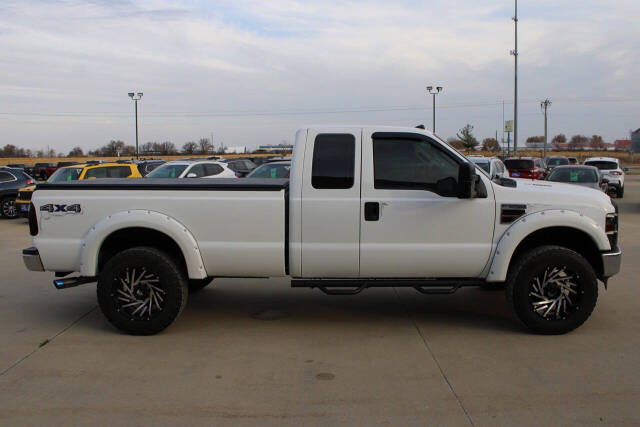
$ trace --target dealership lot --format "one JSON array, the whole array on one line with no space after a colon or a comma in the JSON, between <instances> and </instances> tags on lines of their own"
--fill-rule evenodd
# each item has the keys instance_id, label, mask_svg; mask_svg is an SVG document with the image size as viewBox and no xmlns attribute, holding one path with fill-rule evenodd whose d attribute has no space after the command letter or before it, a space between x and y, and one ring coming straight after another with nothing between
<instances>
[{"instance_id":1,"label":"dealership lot","mask_svg":"<svg viewBox=\"0 0 640 427\"><path fill-rule=\"evenodd\" d=\"M66 424L73 423L128 424L250 424L273 425L326 424L471 425L640 423L637 403L640 399L640 290L637 285L640 269L640 176L629 175L626 182L625 199L619 200L623 267L606 292L602 287L597 309L584 326L565 336L538 336L527 333L509 313L502 293L466 288L451 296L425 296L406 289L371 289L357 296L325 296L316 290L290 289L286 280L217 279L213 286L191 297L186 310L173 327L154 337L134 337L120 334L109 325L96 307L94 284L57 292L51 284L51 274L28 272L22 265L20 250L30 244L25 220L0 220L0 424Z\"/></svg>"}]
</instances>

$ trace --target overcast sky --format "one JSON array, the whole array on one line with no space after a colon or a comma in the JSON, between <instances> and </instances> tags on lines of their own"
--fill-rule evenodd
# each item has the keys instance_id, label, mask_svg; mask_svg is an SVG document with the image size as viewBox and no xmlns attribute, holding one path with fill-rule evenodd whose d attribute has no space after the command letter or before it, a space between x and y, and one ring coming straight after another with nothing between
<instances>
[{"instance_id":1,"label":"overcast sky","mask_svg":"<svg viewBox=\"0 0 640 427\"><path fill-rule=\"evenodd\" d=\"M431 101L424 88L429 84L445 86L437 101L437 133L447 139L467 123L474 125L477 139L500 134L504 99L506 120L513 117L513 21L513 1L467 0L403 1L196 1L5 1L0 4L0 143L39 149L48 145L63 152L77 145L89 150L116 138L135 143L133 105L126 93L132 90L145 92L139 106L141 142L170 140L180 147L184 142L213 135L215 144L254 146L291 140L296 129L306 125L337 124L431 125ZM628 137L629 130L640 127L640 25L640 1L636 0L520 0L519 8L520 140L544 133L540 100L551 97L549 134L602 134L606 141Z\"/></svg>"}]
</instances>

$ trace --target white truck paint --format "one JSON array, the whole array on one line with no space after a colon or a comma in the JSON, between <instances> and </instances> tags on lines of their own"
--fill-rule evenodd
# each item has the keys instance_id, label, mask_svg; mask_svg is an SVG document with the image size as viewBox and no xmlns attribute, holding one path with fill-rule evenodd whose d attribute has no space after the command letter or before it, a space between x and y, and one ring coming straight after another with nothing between
<instances>
[{"instance_id":1,"label":"white truck paint","mask_svg":"<svg viewBox=\"0 0 640 427\"><path fill-rule=\"evenodd\" d=\"M491 180L480 168L473 168L462 155L428 131L411 128L381 127L318 127L297 131L289 185L276 180L271 184L249 180L181 180L177 183L143 179L134 185L126 182L97 180L85 183L40 186L33 196L32 219L33 247L24 251L25 264L31 269L81 274L77 282L99 281L108 256L118 255L105 249L116 235L127 244L116 247L120 252L129 246L153 246L141 233L148 229L169 238L182 254L184 275L193 281L214 277L291 277L295 283L328 289L332 286L412 286L428 292L432 285L487 284L509 281L510 268L528 251L544 245L562 246L587 260L595 277L605 281L619 270L621 253L617 245L617 213L609 197L600 191L559 183L514 179ZM335 157L336 170L343 166L345 176L336 176L331 164L323 160L334 149L348 146L348 161ZM77 284L71 279L58 281L60 288ZM466 173L472 173L470 182L464 185ZM165 240L157 249L168 251ZM79 206L77 213L68 206Z\"/></svg>"}]
</instances>

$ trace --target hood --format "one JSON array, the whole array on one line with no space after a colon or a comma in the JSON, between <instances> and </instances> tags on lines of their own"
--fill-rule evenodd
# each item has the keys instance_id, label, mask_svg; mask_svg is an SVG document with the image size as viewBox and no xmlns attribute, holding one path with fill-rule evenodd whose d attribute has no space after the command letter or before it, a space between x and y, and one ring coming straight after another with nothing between
<instances>
[{"instance_id":1,"label":"hood","mask_svg":"<svg viewBox=\"0 0 640 427\"><path fill-rule=\"evenodd\" d=\"M497 204L522 204L527 205L527 213L552 209L563 209L572 210L588 216L598 222L602 222L606 214L616 212L609 196L599 189L572 184L555 182L512 178L517 183L516 187L505 187L493 183Z\"/></svg>"}]
</instances>

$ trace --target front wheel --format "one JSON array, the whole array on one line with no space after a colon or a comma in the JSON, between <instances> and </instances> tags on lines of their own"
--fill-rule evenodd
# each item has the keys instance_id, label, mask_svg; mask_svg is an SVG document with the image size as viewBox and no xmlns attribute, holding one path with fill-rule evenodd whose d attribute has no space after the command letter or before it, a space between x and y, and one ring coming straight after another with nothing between
<instances>
[{"instance_id":1,"label":"front wheel","mask_svg":"<svg viewBox=\"0 0 640 427\"><path fill-rule=\"evenodd\" d=\"M11 198L4 198L0 203L0 210L3 216L9 219L14 219L18 217L17 210L15 204L15 199Z\"/></svg>"},{"instance_id":2,"label":"front wheel","mask_svg":"<svg viewBox=\"0 0 640 427\"><path fill-rule=\"evenodd\" d=\"M598 295L597 279L592 267L584 257L572 250L558 246L542 246L525 254L517 261L510 272L506 292L507 299L519 320L532 331L542 334L563 334L571 331L583 324L588 318L595 307Z\"/></svg>"},{"instance_id":3,"label":"front wheel","mask_svg":"<svg viewBox=\"0 0 640 427\"><path fill-rule=\"evenodd\" d=\"M97 293L99 305L104 315L116 328L133 335L150 335L160 332L170 325L180 314L186 304L188 292L188 283L184 273L168 255L158 249L150 247L135 247L118 253L106 263L98 279Z\"/></svg>"}]
</instances>

